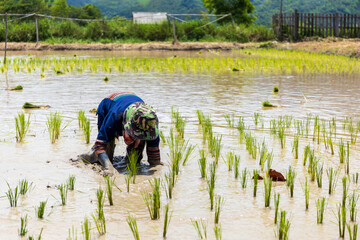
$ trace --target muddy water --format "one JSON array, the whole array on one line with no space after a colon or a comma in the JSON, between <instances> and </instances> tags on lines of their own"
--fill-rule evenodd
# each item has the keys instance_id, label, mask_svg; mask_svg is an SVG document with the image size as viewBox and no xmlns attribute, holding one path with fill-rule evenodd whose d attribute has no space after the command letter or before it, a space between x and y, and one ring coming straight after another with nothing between
<instances>
[{"instance_id":1,"label":"muddy water","mask_svg":"<svg viewBox=\"0 0 360 240\"><path fill-rule=\"evenodd\" d=\"M101 80L104 74L78 73L58 75L48 71L44 79L40 79L40 72L26 73L9 73L6 82L5 75L1 75L0 113L0 196L4 196L8 188L6 182L14 187L20 179L26 178L34 184L32 191L25 197L20 197L17 208L10 208L6 197L0 197L0 239L17 239L21 216L29 215L29 235L37 236L43 227L43 239L67 239L69 228L74 227L81 239L81 223L86 215L90 219L96 208L96 191L100 185L104 187L103 178L89 167L72 165L69 159L89 150L91 146L86 144L77 124L77 112L82 109L91 120L92 128L91 141L96 140L96 116L88 112L110 93L125 90L135 92L157 110L161 129L167 136L171 125L171 107L178 109L187 122L185 138L198 146L192 159L181 170L169 207L173 212L167 239L196 239L197 235L191 223L192 219L206 219L208 223L208 239L215 239L213 231L214 212L209 211L209 200L205 181L201 179L197 163L198 148L202 148L202 135L197 122L196 109L200 109L206 114L211 114L215 135L223 135L222 155L231 150L241 156L240 169L258 169L258 160L251 159L243 144L239 143L238 132L227 127L223 114L233 114L244 117L247 125L256 136L259 143L265 138L268 148L274 151L274 168L284 173L290 164L296 168L297 174L294 198L290 198L286 183L274 183L273 190L281 195L279 208L287 211L291 222L290 239L338 239L338 231L335 214L336 204L341 200L342 188L339 180L335 194L329 197L327 193L327 179L325 171L322 190L311 182L310 193L310 210L305 211L303 190L301 186L307 175L306 169L302 167L302 151L311 139L301 138L299 146L299 160L294 160L291 151L292 136L287 136L285 149L281 150L279 139L269 134L269 121L283 115L292 115L297 119L306 119L306 113L318 114L325 121L335 116L338 120L338 129L341 134L343 116L356 116L360 102L360 83L357 77L350 77L323 75L303 76L287 76L232 73L221 75L169 74L153 73L116 73L106 74L110 80L107 84ZM215 192L226 199L220 218L223 239L275 239L274 210L273 200L270 208L264 208L263 183L259 183L258 197L252 198L252 183L249 179L247 189L242 189L239 180L235 180L232 172L228 172L224 163L220 159ZM126 222L129 211L136 215L141 239L162 239L162 220L151 221L140 192L151 190L147 180L163 176L168 167L156 167L152 175L139 175L135 185L130 185L130 193L125 192L124 176L120 175L115 182L124 192L114 191L114 207L105 202L105 214L107 221L107 233L98 239L132 239L132 234ZM30 131L22 145L15 142L14 116L20 111L24 102L50 105L51 109L25 111L31 114ZM69 125L62 133L58 142L51 145L46 127L46 117L54 111L60 111ZM60 56L78 55L101 57L117 54L122 56L155 57L170 56L175 53L150 53L68 52L62 53L56 52ZM57 185L64 183L71 174L76 175L75 192L69 192L66 206L61 206ZM331 166L340 168L343 176L343 167L338 164L337 146L335 156L331 156L322 144L315 146L324 163L324 170ZM317 224L315 200L326 195L328 203L324 218L324 224ZM360 171L359 156L359 143L351 146L351 174ZM37 220L33 208L46 199L47 203L44 220ZM264 128L254 128L253 115L255 111L263 114ZM266 110L261 108L261 103L264 99L282 107ZM168 146L161 144L162 162L168 163ZM20 84L25 89L20 92L4 90ZM124 144L120 141L115 154L124 155ZM274 96L271 89L276 85L280 87L280 93ZM190 57L195 54L178 52L175 54ZM92 239L98 238L97 230L92 229ZM168 201L163 191L162 202ZM48 56L54 53L40 53Z\"/></svg>"}]
</instances>

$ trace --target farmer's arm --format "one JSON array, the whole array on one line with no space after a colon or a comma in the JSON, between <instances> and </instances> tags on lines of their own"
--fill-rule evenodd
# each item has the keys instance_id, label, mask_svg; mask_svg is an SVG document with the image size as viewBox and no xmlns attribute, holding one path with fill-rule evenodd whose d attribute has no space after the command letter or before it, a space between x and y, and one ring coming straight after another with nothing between
<instances>
[{"instance_id":1,"label":"farmer's arm","mask_svg":"<svg viewBox=\"0 0 360 240\"><path fill-rule=\"evenodd\" d=\"M148 158L148 161L150 165L154 165L161 164L160 155L160 151L159 146L160 140L159 135L156 139L147 141L147 145L146 150Z\"/></svg>"}]
</instances>

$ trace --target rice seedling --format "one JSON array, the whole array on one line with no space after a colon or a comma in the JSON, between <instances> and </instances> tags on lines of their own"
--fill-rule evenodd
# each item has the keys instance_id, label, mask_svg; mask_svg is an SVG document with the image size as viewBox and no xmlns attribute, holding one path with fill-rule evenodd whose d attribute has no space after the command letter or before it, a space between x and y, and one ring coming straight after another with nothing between
<instances>
[{"instance_id":1,"label":"rice seedling","mask_svg":"<svg viewBox=\"0 0 360 240\"><path fill-rule=\"evenodd\" d=\"M165 145L166 143L166 139L164 135L163 131L159 131L159 136L161 140Z\"/></svg>"},{"instance_id":2,"label":"rice seedling","mask_svg":"<svg viewBox=\"0 0 360 240\"><path fill-rule=\"evenodd\" d=\"M73 225L70 229L69 227L68 233L68 236L66 240L77 240L77 231L74 227Z\"/></svg>"},{"instance_id":3,"label":"rice seedling","mask_svg":"<svg viewBox=\"0 0 360 240\"><path fill-rule=\"evenodd\" d=\"M322 188L322 184L323 168L323 163L321 164L322 165L318 164L315 170L316 174L315 173L316 177L316 181L319 188Z\"/></svg>"},{"instance_id":4,"label":"rice seedling","mask_svg":"<svg viewBox=\"0 0 360 240\"><path fill-rule=\"evenodd\" d=\"M264 195L265 203L265 207L269 207L270 206L271 196L272 180L270 177L264 177Z\"/></svg>"},{"instance_id":5,"label":"rice seedling","mask_svg":"<svg viewBox=\"0 0 360 240\"><path fill-rule=\"evenodd\" d=\"M259 165L261 166L261 170L265 169L264 168L265 163L266 161L266 157L268 152L267 148L265 144L265 140L263 140L261 147L258 148L260 149L259 156Z\"/></svg>"},{"instance_id":6,"label":"rice seedling","mask_svg":"<svg viewBox=\"0 0 360 240\"><path fill-rule=\"evenodd\" d=\"M241 176L241 185L243 189L245 189L247 185L248 173L249 173L246 167L245 169L243 169Z\"/></svg>"},{"instance_id":7,"label":"rice seedling","mask_svg":"<svg viewBox=\"0 0 360 240\"><path fill-rule=\"evenodd\" d=\"M351 225L349 224L347 224L347 227L349 235L349 239L352 240L356 240L357 238L357 236L358 224L354 223L356 224L353 224L353 228L351 231Z\"/></svg>"},{"instance_id":8,"label":"rice seedling","mask_svg":"<svg viewBox=\"0 0 360 240\"><path fill-rule=\"evenodd\" d=\"M221 226L220 224L216 224L214 227L214 231L215 237L216 240L220 240L222 239L222 235Z\"/></svg>"},{"instance_id":9,"label":"rice seedling","mask_svg":"<svg viewBox=\"0 0 360 240\"><path fill-rule=\"evenodd\" d=\"M309 159L308 171L310 174L310 179L312 182L315 181L316 177L316 172L318 164L318 160L317 157L314 156L314 150L312 150L311 152L310 150Z\"/></svg>"},{"instance_id":10,"label":"rice seedling","mask_svg":"<svg viewBox=\"0 0 360 240\"><path fill-rule=\"evenodd\" d=\"M279 127L278 130L278 136L280 140L282 150L285 146L286 139L285 130L285 125L283 124L279 124L278 127Z\"/></svg>"},{"instance_id":11,"label":"rice seedling","mask_svg":"<svg viewBox=\"0 0 360 240\"><path fill-rule=\"evenodd\" d=\"M322 224L323 222L325 207L325 199L326 201L325 197L320 197L322 198L317 199L316 203L317 213L317 222L318 224Z\"/></svg>"},{"instance_id":12,"label":"rice seedling","mask_svg":"<svg viewBox=\"0 0 360 240\"><path fill-rule=\"evenodd\" d=\"M253 183L254 181L253 190L253 197L256 197L257 193L258 180L259 176L259 170L253 170Z\"/></svg>"},{"instance_id":13,"label":"rice seedling","mask_svg":"<svg viewBox=\"0 0 360 240\"><path fill-rule=\"evenodd\" d=\"M29 114L27 119L26 121L25 114L23 113L18 113L17 117L15 117L16 136L16 141L19 142L23 142L24 139L29 129L30 123L30 118L31 114Z\"/></svg>"},{"instance_id":14,"label":"rice seedling","mask_svg":"<svg viewBox=\"0 0 360 240\"><path fill-rule=\"evenodd\" d=\"M340 238L344 238L345 236L346 218L346 206L344 205L338 204L337 207L337 218L338 226L339 236Z\"/></svg>"},{"instance_id":15,"label":"rice seedling","mask_svg":"<svg viewBox=\"0 0 360 240\"><path fill-rule=\"evenodd\" d=\"M50 113L50 115L51 116L47 117L47 121L46 123L50 137L50 139L51 143L55 143L55 141L59 138L61 131L65 129L66 128L68 124L63 127L62 126L62 115L58 112L54 112L56 113Z\"/></svg>"},{"instance_id":16,"label":"rice seedling","mask_svg":"<svg viewBox=\"0 0 360 240\"><path fill-rule=\"evenodd\" d=\"M346 154L345 146L342 139L340 139L339 146L339 152L338 150L339 155L339 159L341 164L343 164L345 162L345 158Z\"/></svg>"},{"instance_id":17,"label":"rice seedling","mask_svg":"<svg viewBox=\"0 0 360 240\"><path fill-rule=\"evenodd\" d=\"M244 118L240 116L238 121L237 128L239 132L240 136L240 140L242 143L242 141L244 137L245 132L244 132L246 129Z\"/></svg>"},{"instance_id":18,"label":"rice seedling","mask_svg":"<svg viewBox=\"0 0 360 240\"><path fill-rule=\"evenodd\" d=\"M330 148L331 152L331 155L334 155L334 148L332 139L332 135L330 132L327 138L327 143Z\"/></svg>"},{"instance_id":19,"label":"rice seedling","mask_svg":"<svg viewBox=\"0 0 360 240\"><path fill-rule=\"evenodd\" d=\"M190 156L194 151L196 146L194 145L189 144L188 141L184 144L184 148L187 150L185 150L185 154L183 155L182 164L184 167L188 161Z\"/></svg>"},{"instance_id":20,"label":"rice seedling","mask_svg":"<svg viewBox=\"0 0 360 240\"><path fill-rule=\"evenodd\" d=\"M309 206L309 194L310 190L309 185L308 178L306 177L305 183L303 187L304 194L305 198L305 209L308 210Z\"/></svg>"},{"instance_id":21,"label":"rice seedling","mask_svg":"<svg viewBox=\"0 0 360 240\"><path fill-rule=\"evenodd\" d=\"M135 240L140 240L140 238L137 224L136 217L130 214L129 215L127 219L127 222L130 228L132 233Z\"/></svg>"},{"instance_id":22,"label":"rice seedling","mask_svg":"<svg viewBox=\"0 0 360 240\"><path fill-rule=\"evenodd\" d=\"M78 121L79 129L82 129L86 120L85 113L85 111L84 110L80 110L78 113Z\"/></svg>"},{"instance_id":23,"label":"rice seedling","mask_svg":"<svg viewBox=\"0 0 360 240\"><path fill-rule=\"evenodd\" d=\"M221 211L222 208L224 203L224 199L219 195L217 195L215 201L215 217L214 221L215 225L219 224L219 220Z\"/></svg>"},{"instance_id":24,"label":"rice seedling","mask_svg":"<svg viewBox=\"0 0 360 240\"><path fill-rule=\"evenodd\" d=\"M305 166L309 157L309 156L311 152L310 144L306 146L304 150L303 162L303 166Z\"/></svg>"},{"instance_id":25,"label":"rice seedling","mask_svg":"<svg viewBox=\"0 0 360 240\"><path fill-rule=\"evenodd\" d=\"M233 114L229 115L231 114L226 114L226 113L223 115L227 123L227 124L230 128L234 128L235 124L235 115Z\"/></svg>"},{"instance_id":26,"label":"rice seedling","mask_svg":"<svg viewBox=\"0 0 360 240\"><path fill-rule=\"evenodd\" d=\"M343 189L342 204L343 205L345 206L346 205L346 201L349 187L348 182L348 180L346 176L345 175L342 179Z\"/></svg>"},{"instance_id":27,"label":"rice seedling","mask_svg":"<svg viewBox=\"0 0 360 240\"><path fill-rule=\"evenodd\" d=\"M39 207L35 207L35 212L37 216L39 219L43 219L44 214L45 210L45 207L47 203L47 201L41 201L39 205Z\"/></svg>"},{"instance_id":28,"label":"rice seedling","mask_svg":"<svg viewBox=\"0 0 360 240\"><path fill-rule=\"evenodd\" d=\"M96 194L97 200L97 208L95 213L93 214L92 215L93 221L94 219L95 226L99 234L102 235L106 233L106 221L103 207L104 207L105 196L104 195L104 191L103 191L100 186L97 190Z\"/></svg>"},{"instance_id":29,"label":"rice seedling","mask_svg":"<svg viewBox=\"0 0 360 240\"><path fill-rule=\"evenodd\" d=\"M28 221L28 216L26 213L25 217L21 217L21 223L20 228L18 232L20 236L24 236L26 235L28 231L27 227Z\"/></svg>"},{"instance_id":30,"label":"rice seedling","mask_svg":"<svg viewBox=\"0 0 360 240\"><path fill-rule=\"evenodd\" d=\"M280 240L287 240L288 238L288 233L290 226L291 225L289 220L286 217L286 211L284 210L282 210L280 214L280 220L277 226L278 228L277 232L278 238Z\"/></svg>"},{"instance_id":31,"label":"rice seedling","mask_svg":"<svg viewBox=\"0 0 360 240\"><path fill-rule=\"evenodd\" d=\"M256 138L249 133L250 134L245 134L246 148L246 149L249 153L253 159L256 159L258 148L256 140Z\"/></svg>"},{"instance_id":32,"label":"rice seedling","mask_svg":"<svg viewBox=\"0 0 360 240\"><path fill-rule=\"evenodd\" d=\"M11 208L12 207L16 207L17 205L17 203L19 196L18 186L15 187L13 191L13 188L12 190L9 184L7 182L8 188L8 192L7 190L6 195L10 203Z\"/></svg>"},{"instance_id":33,"label":"rice seedling","mask_svg":"<svg viewBox=\"0 0 360 240\"><path fill-rule=\"evenodd\" d=\"M131 175L128 173L124 175L127 189L128 194L129 193L130 187Z\"/></svg>"},{"instance_id":34,"label":"rice seedling","mask_svg":"<svg viewBox=\"0 0 360 240\"><path fill-rule=\"evenodd\" d=\"M151 193L142 193L142 197L149 212L150 216L152 220L156 220L156 219L160 218L160 205L161 207L160 200L160 178L154 178L154 180L149 182L152 188L153 192Z\"/></svg>"},{"instance_id":35,"label":"rice seedling","mask_svg":"<svg viewBox=\"0 0 360 240\"><path fill-rule=\"evenodd\" d=\"M19 193L22 195L24 195L31 190L33 184L31 181L29 184L29 181L25 179L21 180L19 182Z\"/></svg>"},{"instance_id":36,"label":"rice seedling","mask_svg":"<svg viewBox=\"0 0 360 240\"><path fill-rule=\"evenodd\" d=\"M225 158L225 162L228 168L228 171L232 171L233 166L234 162L234 152L226 152L225 154L226 160Z\"/></svg>"},{"instance_id":37,"label":"rice seedling","mask_svg":"<svg viewBox=\"0 0 360 240\"><path fill-rule=\"evenodd\" d=\"M76 179L75 175L70 175L68 179L67 180L67 186L68 190L73 191L75 189L75 185Z\"/></svg>"},{"instance_id":38,"label":"rice seedling","mask_svg":"<svg viewBox=\"0 0 360 240\"><path fill-rule=\"evenodd\" d=\"M327 168L327 173L329 185L329 191L328 191L330 195L335 191L336 186L338 178L339 171L338 170L334 170L331 166L328 170Z\"/></svg>"},{"instance_id":39,"label":"rice seedling","mask_svg":"<svg viewBox=\"0 0 360 240\"><path fill-rule=\"evenodd\" d=\"M274 197L275 211L274 224L277 224L278 220L277 222L278 217L279 209L280 193L276 193L275 195L274 193Z\"/></svg>"},{"instance_id":40,"label":"rice seedling","mask_svg":"<svg viewBox=\"0 0 360 240\"><path fill-rule=\"evenodd\" d=\"M176 112L173 108L171 109L172 115L172 121L175 125L175 129L176 129L179 135L183 140L184 137L185 128L185 124L186 124L184 120L180 115L179 110L176 110Z\"/></svg>"},{"instance_id":41,"label":"rice seedling","mask_svg":"<svg viewBox=\"0 0 360 240\"><path fill-rule=\"evenodd\" d=\"M200 148L199 153L200 157L198 161L198 163L201 175L201 178L205 178L206 174L207 160L206 162L207 154L206 155L205 150L201 149Z\"/></svg>"},{"instance_id":42,"label":"rice seedling","mask_svg":"<svg viewBox=\"0 0 360 240\"><path fill-rule=\"evenodd\" d=\"M91 221L90 223L87 217L85 217L84 220L81 225L83 238L86 240L90 240L91 238Z\"/></svg>"},{"instance_id":43,"label":"rice seedling","mask_svg":"<svg viewBox=\"0 0 360 240\"><path fill-rule=\"evenodd\" d=\"M356 190L353 190L353 192L351 196L349 196L349 203L350 221L354 222L356 221L357 211L357 203L359 199L359 195L357 193L356 195Z\"/></svg>"},{"instance_id":44,"label":"rice seedling","mask_svg":"<svg viewBox=\"0 0 360 240\"><path fill-rule=\"evenodd\" d=\"M269 152L266 156L267 171L268 172L271 168L273 162L273 158L274 156L272 152L270 154Z\"/></svg>"},{"instance_id":45,"label":"rice seedling","mask_svg":"<svg viewBox=\"0 0 360 240\"><path fill-rule=\"evenodd\" d=\"M263 114L254 112L254 116L253 117L255 126L257 127L259 122L260 122L262 115Z\"/></svg>"},{"instance_id":46,"label":"rice seedling","mask_svg":"<svg viewBox=\"0 0 360 240\"><path fill-rule=\"evenodd\" d=\"M166 204L164 208L165 209L164 216L163 232L163 238L166 238L166 236L168 228L169 225L171 220L172 214L169 215L169 204Z\"/></svg>"},{"instance_id":47,"label":"rice seedling","mask_svg":"<svg viewBox=\"0 0 360 240\"><path fill-rule=\"evenodd\" d=\"M356 174L352 174L353 183L358 184L359 177L359 173L354 173Z\"/></svg>"},{"instance_id":48,"label":"rice seedling","mask_svg":"<svg viewBox=\"0 0 360 240\"><path fill-rule=\"evenodd\" d=\"M134 150L128 154L129 163L127 164L128 174L132 179L132 183L135 184L136 180L137 173L138 169L137 163L138 159L140 153L138 151Z\"/></svg>"},{"instance_id":49,"label":"rice seedling","mask_svg":"<svg viewBox=\"0 0 360 240\"><path fill-rule=\"evenodd\" d=\"M199 240L200 239L202 239L206 240L207 238L207 224L205 220L201 219L202 220L192 220L192 224L194 227L198 235Z\"/></svg>"},{"instance_id":50,"label":"rice seedling","mask_svg":"<svg viewBox=\"0 0 360 240\"><path fill-rule=\"evenodd\" d=\"M66 205L67 197L67 195L68 189L66 184L62 184L58 186L59 194L60 192L61 202L63 206Z\"/></svg>"},{"instance_id":51,"label":"rice seedling","mask_svg":"<svg viewBox=\"0 0 360 240\"><path fill-rule=\"evenodd\" d=\"M202 111L198 109L196 109L196 112L198 120L199 125L202 125L205 118L205 117Z\"/></svg>"},{"instance_id":52,"label":"rice seedling","mask_svg":"<svg viewBox=\"0 0 360 240\"><path fill-rule=\"evenodd\" d=\"M216 177L216 163L214 162L209 165L209 174L207 178L207 188L210 200L210 210L213 210L214 204L215 185Z\"/></svg>"},{"instance_id":53,"label":"rice seedling","mask_svg":"<svg viewBox=\"0 0 360 240\"><path fill-rule=\"evenodd\" d=\"M36 239L39 240L41 240L42 236L43 228L42 228L37 238ZM28 236L28 240L35 240L35 238L36 237L31 236ZM71 240L71 238L69 239ZM75 237L74 239L76 239Z\"/></svg>"},{"instance_id":54,"label":"rice seedling","mask_svg":"<svg viewBox=\"0 0 360 240\"><path fill-rule=\"evenodd\" d=\"M176 180L176 174L166 173L165 174L165 183L163 180L163 184L165 191L166 195L168 199L172 199L172 193Z\"/></svg>"},{"instance_id":55,"label":"rice seedling","mask_svg":"<svg viewBox=\"0 0 360 240\"><path fill-rule=\"evenodd\" d=\"M106 185L106 194L108 198L109 204L111 206L113 206L113 187L115 184L115 177L111 178L110 176L105 176L104 178Z\"/></svg>"},{"instance_id":56,"label":"rice seedling","mask_svg":"<svg viewBox=\"0 0 360 240\"><path fill-rule=\"evenodd\" d=\"M85 124L83 127L83 130L85 137L86 144L89 144L90 142L91 129L90 124L90 120L88 119L86 119Z\"/></svg>"},{"instance_id":57,"label":"rice seedling","mask_svg":"<svg viewBox=\"0 0 360 240\"><path fill-rule=\"evenodd\" d=\"M349 155L350 150L349 149L349 142L347 142L347 148L345 162L345 174L349 175L350 166Z\"/></svg>"},{"instance_id":58,"label":"rice seedling","mask_svg":"<svg viewBox=\"0 0 360 240\"><path fill-rule=\"evenodd\" d=\"M296 173L294 169L290 166L289 165L289 170L287 171L286 178L286 183L290 190L290 196L293 197L294 190L294 186L296 175Z\"/></svg>"},{"instance_id":59,"label":"rice seedling","mask_svg":"<svg viewBox=\"0 0 360 240\"><path fill-rule=\"evenodd\" d=\"M239 155L235 155L234 158L234 175L235 179L238 179L239 175L239 169L240 161L240 157Z\"/></svg>"}]
</instances>

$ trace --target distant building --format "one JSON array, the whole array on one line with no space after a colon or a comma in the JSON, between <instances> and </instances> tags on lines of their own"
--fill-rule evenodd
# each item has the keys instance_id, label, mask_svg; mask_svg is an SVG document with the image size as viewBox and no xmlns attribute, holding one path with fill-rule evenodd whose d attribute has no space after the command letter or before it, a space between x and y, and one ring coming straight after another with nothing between
<instances>
[{"instance_id":1,"label":"distant building","mask_svg":"<svg viewBox=\"0 0 360 240\"><path fill-rule=\"evenodd\" d=\"M159 23L167 20L167 13L161 12L133 12L132 14L133 22L136 23Z\"/></svg>"}]
</instances>

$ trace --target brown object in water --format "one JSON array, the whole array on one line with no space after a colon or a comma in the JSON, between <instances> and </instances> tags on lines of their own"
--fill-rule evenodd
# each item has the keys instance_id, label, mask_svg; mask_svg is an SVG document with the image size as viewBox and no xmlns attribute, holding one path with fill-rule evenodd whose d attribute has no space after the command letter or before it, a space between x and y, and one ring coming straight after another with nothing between
<instances>
[{"instance_id":1,"label":"brown object in water","mask_svg":"<svg viewBox=\"0 0 360 240\"><path fill-rule=\"evenodd\" d=\"M279 172L275 171L277 170L270 169L269 172L269 177L271 177L273 181L286 181L285 177Z\"/></svg>"}]
</instances>

